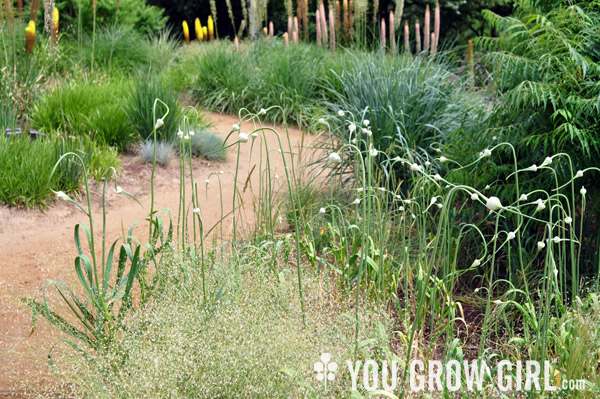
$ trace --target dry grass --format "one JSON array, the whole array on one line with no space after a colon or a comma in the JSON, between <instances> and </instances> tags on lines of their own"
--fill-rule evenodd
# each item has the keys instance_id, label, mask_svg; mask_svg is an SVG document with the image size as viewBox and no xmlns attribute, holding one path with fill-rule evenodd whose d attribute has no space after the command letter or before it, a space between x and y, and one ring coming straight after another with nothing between
<instances>
[{"instance_id":1,"label":"dry grass","mask_svg":"<svg viewBox=\"0 0 600 399\"><path fill-rule=\"evenodd\" d=\"M202 304L202 286L200 272L189 262L189 257L173 256L162 264L163 291L157 297L151 309L139 312L129 322L125 334L116 346L103 353L97 353L92 363L84 363L82 359L71 360L67 374L73 384L75 397L130 398L144 397L247 398L305 397L307 390L317 392L321 385L313 376L313 366L322 352L330 352L341 366L353 348L354 314L337 295L328 294L326 281L315 275L305 276L306 326L303 326L294 272L282 263L277 275L264 267L269 257L261 250L249 248L243 256L235 256L213 266L208 278L209 300ZM376 338L389 328L385 312L369 307L361 315L361 339ZM338 385L328 389L340 394L351 387L350 382L341 380ZM374 349L387 339L376 339L365 350Z\"/></svg>"}]
</instances>

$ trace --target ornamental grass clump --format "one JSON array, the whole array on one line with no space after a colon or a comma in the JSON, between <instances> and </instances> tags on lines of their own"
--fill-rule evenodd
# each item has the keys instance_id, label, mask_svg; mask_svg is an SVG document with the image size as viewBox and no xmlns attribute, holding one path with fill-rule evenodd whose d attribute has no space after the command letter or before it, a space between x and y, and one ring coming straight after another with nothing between
<instances>
[{"instance_id":1,"label":"ornamental grass clump","mask_svg":"<svg viewBox=\"0 0 600 399\"><path fill-rule=\"evenodd\" d=\"M221 161L227 159L227 152L223 148L223 140L216 134L203 129L196 129L195 134L190 137L190 147L191 153L195 156L201 156L212 161Z\"/></svg>"},{"instance_id":2,"label":"ornamental grass clump","mask_svg":"<svg viewBox=\"0 0 600 399\"><path fill-rule=\"evenodd\" d=\"M162 166L168 166L173 163L177 156L175 149L170 142L160 141L156 144L156 162ZM155 144L150 140L148 140L139 145L137 150L137 154L143 162L151 164L154 160Z\"/></svg>"},{"instance_id":3,"label":"ornamental grass clump","mask_svg":"<svg viewBox=\"0 0 600 399\"><path fill-rule=\"evenodd\" d=\"M125 101L125 111L130 122L134 129L144 141L152 139L155 126L155 119L153 115L154 110L152 105L155 98L162 98L161 103L166 105L170 111L167 116L161 121L165 128L160 130L156 134L159 140L167 142L173 140L175 135L178 130L178 120L181 115L181 108L177 101L177 97L173 90L164 83L160 78L153 76L147 76L142 74L138 76L133 88Z\"/></svg>"},{"instance_id":4,"label":"ornamental grass clump","mask_svg":"<svg viewBox=\"0 0 600 399\"><path fill-rule=\"evenodd\" d=\"M77 139L66 139L54 138L40 139L33 141L25 135L8 137L4 133L0 137L0 202L10 206L38 207L42 210L52 202L52 189L59 190L72 194L78 190L82 182L83 169L88 167L93 150L91 145L83 143ZM55 173L51 173L52 169L62 155L73 150L81 155L84 165L78 164L70 160L61 161Z\"/></svg>"},{"instance_id":5,"label":"ornamental grass clump","mask_svg":"<svg viewBox=\"0 0 600 399\"><path fill-rule=\"evenodd\" d=\"M360 126L358 131L366 131L372 134L375 147L393 157L400 155L408 148L416 150L413 156L423 161L430 161L435 154L432 143L446 141L452 132L475 132L478 128L478 121L489 117L482 98L468 90L467 81L456 75L451 67L438 60L407 56L390 58L374 54L350 53L352 60L340 73L334 72L329 85L330 89L328 103L332 112L336 113L340 110L348 111L369 121L369 127ZM339 139L346 140L352 135L347 129L335 129L333 133L345 135ZM333 119L332 124L337 125L337 121ZM397 173L405 173L401 169Z\"/></svg>"},{"instance_id":6,"label":"ornamental grass clump","mask_svg":"<svg viewBox=\"0 0 600 399\"><path fill-rule=\"evenodd\" d=\"M194 78L190 85L196 98L200 100L205 107L225 112L233 112L237 109L249 105L254 95L253 91L248 90L252 78L248 72L251 67L249 57L239 55L233 46L217 43L216 45L204 47L190 59L190 65Z\"/></svg>"},{"instance_id":7,"label":"ornamental grass clump","mask_svg":"<svg viewBox=\"0 0 600 399\"><path fill-rule=\"evenodd\" d=\"M29 120L30 126L49 135L65 135L91 139L101 145L114 146L123 152L140 139L136 131L123 108L129 91L129 85L122 81L118 80L113 82L106 82L99 84L92 82L81 84L64 85L59 89L47 92L40 96L29 110Z\"/></svg>"}]
</instances>

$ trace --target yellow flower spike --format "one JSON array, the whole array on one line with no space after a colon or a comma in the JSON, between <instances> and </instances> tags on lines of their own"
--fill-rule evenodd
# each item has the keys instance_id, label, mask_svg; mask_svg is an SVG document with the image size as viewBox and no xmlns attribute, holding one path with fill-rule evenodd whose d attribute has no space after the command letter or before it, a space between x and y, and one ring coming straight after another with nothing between
<instances>
[{"instance_id":1,"label":"yellow flower spike","mask_svg":"<svg viewBox=\"0 0 600 399\"><path fill-rule=\"evenodd\" d=\"M26 39L26 53L31 54L33 51L33 47L35 46L36 36L35 27L35 23L31 20L28 25L25 29Z\"/></svg>"},{"instance_id":2,"label":"yellow flower spike","mask_svg":"<svg viewBox=\"0 0 600 399\"><path fill-rule=\"evenodd\" d=\"M186 44L190 42L189 32L189 29L187 21L184 20L182 24L183 28L183 33Z\"/></svg>"},{"instance_id":3,"label":"yellow flower spike","mask_svg":"<svg viewBox=\"0 0 600 399\"><path fill-rule=\"evenodd\" d=\"M202 36L202 28L201 23L199 18L196 18L195 21L195 30L196 38L198 41L202 41L203 37Z\"/></svg>"},{"instance_id":4,"label":"yellow flower spike","mask_svg":"<svg viewBox=\"0 0 600 399\"><path fill-rule=\"evenodd\" d=\"M202 29L202 39L203 41L208 40L208 31L207 26L203 26Z\"/></svg>"},{"instance_id":5,"label":"yellow flower spike","mask_svg":"<svg viewBox=\"0 0 600 399\"><path fill-rule=\"evenodd\" d=\"M264 37L267 37L268 33L268 31L267 27L264 27L263 29L263 33Z\"/></svg>"},{"instance_id":6,"label":"yellow flower spike","mask_svg":"<svg viewBox=\"0 0 600 399\"><path fill-rule=\"evenodd\" d=\"M59 10L55 7L53 10L52 16L52 20L55 26L58 28L59 22Z\"/></svg>"},{"instance_id":7,"label":"yellow flower spike","mask_svg":"<svg viewBox=\"0 0 600 399\"><path fill-rule=\"evenodd\" d=\"M209 15L207 24L208 26L208 32L210 40L214 40L214 24L212 16L210 16Z\"/></svg>"},{"instance_id":8,"label":"yellow flower spike","mask_svg":"<svg viewBox=\"0 0 600 399\"><path fill-rule=\"evenodd\" d=\"M55 45L58 43L59 25L59 10L56 8L54 8L52 14L52 35L53 41Z\"/></svg>"}]
</instances>

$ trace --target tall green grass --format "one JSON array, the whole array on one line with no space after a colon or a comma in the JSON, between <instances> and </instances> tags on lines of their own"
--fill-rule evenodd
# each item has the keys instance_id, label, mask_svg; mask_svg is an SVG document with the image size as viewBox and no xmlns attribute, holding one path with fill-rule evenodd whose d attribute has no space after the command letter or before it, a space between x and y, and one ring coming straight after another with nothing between
<instances>
[{"instance_id":1,"label":"tall green grass","mask_svg":"<svg viewBox=\"0 0 600 399\"><path fill-rule=\"evenodd\" d=\"M110 150L96 145L88 140L73 138L64 139L52 137L33 141L26 135L7 138L2 131L0 138L0 202L6 205L43 208L54 201L54 191L62 191L68 193L76 193L82 185L84 169L88 170L92 176L99 178L109 166L118 167L120 162L116 154ZM75 152L83 159L83 164L78 163L65 159L59 162L55 174L50 173L62 155L68 152Z\"/></svg>"},{"instance_id":2,"label":"tall green grass","mask_svg":"<svg viewBox=\"0 0 600 399\"><path fill-rule=\"evenodd\" d=\"M203 106L223 112L234 113L240 108L245 106L254 95L251 88L251 77L255 73L254 69L256 66L251 64L246 55L238 55L232 46L219 43L203 47L198 53L183 61L182 66L183 81L192 89L195 97Z\"/></svg>"},{"instance_id":3,"label":"tall green grass","mask_svg":"<svg viewBox=\"0 0 600 399\"><path fill-rule=\"evenodd\" d=\"M37 205L44 206L51 202L52 187L68 192L72 191L78 187L80 176L66 173L62 176L58 173L51 182L50 172L61 154L57 152L58 141L52 140L42 140L33 142L27 137L6 138L3 133L0 138L0 199L3 203L14 206L21 205L28 207Z\"/></svg>"},{"instance_id":4,"label":"tall green grass","mask_svg":"<svg viewBox=\"0 0 600 399\"><path fill-rule=\"evenodd\" d=\"M254 49L254 55L257 59L257 78L250 83L255 100L246 107L251 109L272 108L271 112L265 116L264 120L277 122L286 121L305 126L321 100L321 84L327 68L329 55L318 47L302 45L268 50L258 47Z\"/></svg>"},{"instance_id":5,"label":"tall green grass","mask_svg":"<svg viewBox=\"0 0 600 399\"><path fill-rule=\"evenodd\" d=\"M95 37L94 56L94 67L97 72L116 74L127 74L142 70L160 72L170 65L175 58L177 51L177 43L169 30L164 30L151 35L145 35L126 25L114 24L101 26ZM67 40L63 46L64 57L68 60L66 67L75 62L87 69L91 68L92 52L91 46L76 47L76 43Z\"/></svg>"},{"instance_id":6,"label":"tall green grass","mask_svg":"<svg viewBox=\"0 0 600 399\"><path fill-rule=\"evenodd\" d=\"M62 85L40 97L33 105L29 121L33 127L47 134L57 133L82 137L89 137L104 145L116 146L123 151L139 139L134 126L130 122L123 108L130 86L127 81L116 81L103 84L93 81L80 83L72 83L68 85Z\"/></svg>"},{"instance_id":7,"label":"tall green grass","mask_svg":"<svg viewBox=\"0 0 600 399\"><path fill-rule=\"evenodd\" d=\"M156 116L153 106L155 98L160 98L170 111L163 121L164 125L157 134L158 140L169 141L174 139L179 128L179 119L181 115L181 109L178 103L176 93L168 86L164 83L160 77L143 73L139 73L136 78L135 83L125 99L124 112L132 125L143 140L150 140L155 130Z\"/></svg>"},{"instance_id":8,"label":"tall green grass","mask_svg":"<svg viewBox=\"0 0 600 399\"><path fill-rule=\"evenodd\" d=\"M258 43L251 46L243 46L238 54L234 47L226 43L214 43L200 48L197 52L182 56L181 64L172 74L179 87L192 90L196 99L206 108L232 113L242 108L258 111L262 108L271 108L272 112L265 117L265 121L280 122L285 120L306 126L322 98L321 78L326 75L329 64L326 51L318 47L309 45L300 45L287 48L280 45L268 48Z\"/></svg>"}]
</instances>

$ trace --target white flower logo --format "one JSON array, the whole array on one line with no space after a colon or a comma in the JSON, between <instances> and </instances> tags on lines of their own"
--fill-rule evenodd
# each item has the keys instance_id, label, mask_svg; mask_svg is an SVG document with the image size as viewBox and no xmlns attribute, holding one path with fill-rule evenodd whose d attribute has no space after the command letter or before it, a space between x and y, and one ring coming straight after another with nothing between
<instances>
[{"instance_id":1,"label":"white flower logo","mask_svg":"<svg viewBox=\"0 0 600 399\"><path fill-rule=\"evenodd\" d=\"M320 357L320 361L316 362L314 365L315 376L318 381L323 381L326 387L328 381L334 381L335 377L338 367L337 363L331 361L331 355L328 353L322 353Z\"/></svg>"}]
</instances>

